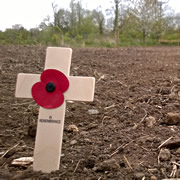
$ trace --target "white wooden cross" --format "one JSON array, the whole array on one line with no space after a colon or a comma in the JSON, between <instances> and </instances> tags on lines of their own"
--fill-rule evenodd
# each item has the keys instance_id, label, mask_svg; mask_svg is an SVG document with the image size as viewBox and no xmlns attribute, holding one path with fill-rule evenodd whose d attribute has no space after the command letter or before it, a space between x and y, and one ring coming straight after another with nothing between
<instances>
[{"instance_id":1,"label":"white wooden cross","mask_svg":"<svg viewBox=\"0 0 180 180\"><path fill-rule=\"evenodd\" d=\"M48 173L59 169L62 141L63 135L64 121L66 106L66 101L70 100L73 101L93 101L94 95L95 79L92 77L77 77L69 76L70 67L71 61L72 50L69 48L64 48L49 47L47 50L45 65L45 69L55 69L60 71L64 73L68 79L70 85L68 90L64 94L65 100L63 104L59 107L55 109L46 109L40 106L35 144L33 169L36 171L42 170L40 171ZM15 96L21 98L32 98L31 89L35 83L40 81L40 75L36 74L26 74L20 73L17 78L16 91Z\"/></svg>"}]
</instances>

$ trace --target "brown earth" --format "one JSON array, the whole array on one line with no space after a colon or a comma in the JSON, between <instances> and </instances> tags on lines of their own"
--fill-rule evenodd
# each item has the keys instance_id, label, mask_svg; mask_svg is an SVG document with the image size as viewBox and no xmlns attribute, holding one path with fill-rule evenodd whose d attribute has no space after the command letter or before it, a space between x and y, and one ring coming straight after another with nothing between
<instances>
[{"instance_id":1,"label":"brown earth","mask_svg":"<svg viewBox=\"0 0 180 180\"><path fill-rule=\"evenodd\" d=\"M164 47L104 49L73 49L73 53L71 71L71 75L78 76L94 76L96 80L95 100L91 103L79 102L68 103L66 114L61 163L60 170L47 174L40 172L33 172L32 165L24 166L15 166L11 164L14 159L22 157L32 157L35 138L33 128L36 123L38 111L37 107L32 99L18 99L14 97L16 80L18 72L29 73L40 73L43 71L46 47L36 46L0 46L0 158L0 179L31 179L96 180L110 179L114 180L149 179L160 179L172 177L180 177L180 122L179 118L180 108L180 47ZM78 128L80 132L73 132L69 130L69 125L73 124ZM92 115L91 110L96 110Z\"/></svg>"}]
</instances>

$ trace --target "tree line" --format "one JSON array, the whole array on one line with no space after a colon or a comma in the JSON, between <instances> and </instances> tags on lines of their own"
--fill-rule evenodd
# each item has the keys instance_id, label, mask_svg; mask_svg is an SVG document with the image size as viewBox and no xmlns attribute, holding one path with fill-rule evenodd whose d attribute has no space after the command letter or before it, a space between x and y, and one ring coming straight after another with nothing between
<instances>
[{"instance_id":1,"label":"tree line","mask_svg":"<svg viewBox=\"0 0 180 180\"><path fill-rule=\"evenodd\" d=\"M4 32L0 31L0 44L35 44L50 45L63 46L86 47L113 47L133 45L152 45L162 43L167 43L172 42L176 44L180 43L180 13L174 13L168 6L168 1L162 0L113 0L112 7L103 12L102 7L92 10L85 9L82 5L80 1L71 0L69 7L69 9L59 8L56 4L52 3L53 19L52 21L48 15L40 24L38 28L33 28L29 30L25 29L22 25L17 24L6 30Z\"/></svg>"}]
</instances>

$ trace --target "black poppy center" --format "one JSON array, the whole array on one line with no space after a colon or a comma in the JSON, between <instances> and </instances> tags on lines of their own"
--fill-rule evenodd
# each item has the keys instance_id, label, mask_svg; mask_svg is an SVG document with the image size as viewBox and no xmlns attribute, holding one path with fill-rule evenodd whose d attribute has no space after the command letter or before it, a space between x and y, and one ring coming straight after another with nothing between
<instances>
[{"instance_id":1,"label":"black poppy center","mask_svg":"<svg viewBox=\"0 0 180 180\"><path fill-rule=\"evenodd\" d=\"M53 92L55 89L55 84L50 82L48 84L47 82L46 89L48 92Z\"/></svg>"}]
</instances>

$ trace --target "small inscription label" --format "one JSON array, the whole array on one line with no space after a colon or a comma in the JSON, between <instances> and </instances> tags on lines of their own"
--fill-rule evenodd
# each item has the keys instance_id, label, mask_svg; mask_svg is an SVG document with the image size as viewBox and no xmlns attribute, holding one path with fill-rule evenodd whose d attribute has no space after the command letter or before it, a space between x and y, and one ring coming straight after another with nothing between
<instances>
[{"instance_id":1,"label":"small inscription label","mask_svg":"<svg viewBox=\"0 0 180 180\"><path fill-rule=\"evenodd\" d=\"M44 123L51 123L60 124L62 122L60 120L56 120L48 119L40 119L39 122Z\"/></svg>"}]
</instances>

